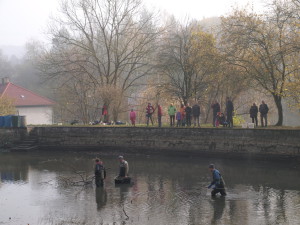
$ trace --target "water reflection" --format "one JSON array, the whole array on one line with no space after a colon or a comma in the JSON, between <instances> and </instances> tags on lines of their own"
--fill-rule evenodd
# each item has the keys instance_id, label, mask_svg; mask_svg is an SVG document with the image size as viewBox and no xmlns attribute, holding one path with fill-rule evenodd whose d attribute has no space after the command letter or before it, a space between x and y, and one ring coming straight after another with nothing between
<instances>
[{"instance_id":1,"label":"water reflection","mask_svg":"<svg viewBox=\"0 0 300 225\"><path fill-rule=\"evenodd\" d=\"M105 208L105 206L107 202L107 192L105 188L100 187L95 189L95 195L96 199L97 209L99 212L104 206Z\"/></svg>"},{"instance_id":2,"label":"water reflection","mask_svg":"<svg viewBox=\"0 0 300 225\"><path fill-rule=\"evenodd\" d=\"M224 197L214 197L212 202L213 208L213 217L211 223L212 224L220 224L220 221L223 215L224 210L225 208L226 202Z\"/></svg>"},{"instance_id":3,"label":"water reflection","mask_svg":"<svg viewBox=\"0 0 300 225\"><path fill-rule=\"evenodd\" d=\"M21 160L17 157L16 159L14 156L15 155L11 155L7 157L5 157L5 160L1 160L0 167L0 173L1 181L4 182L13 182L17 181L26 182L28 179L28 169L29 167L26 160Z\"/></svg>"},{"instance_id":4,"label":"water reflection","mask_svg":"<svg viewBox=\"0 0 300 225\"><path fill-rule=\"evenodd\" d=\"M50 153L39 154L33 155L3 154L0 158L0 171L3 182L0 187L0 223L7 224L7 215L12 215L11 224L131 224L170 224L174 225L199 224L297 224L300 219L300 181L294 177L300 177L300 171L293 169L295 165L280 163L242 162L230 160L170 157L169 158L134 156L127 156L129 162L134 185L125 185L115 186L114 180L118 167L114 156L103 156L105 167L110 168L103 188L67 186L62 186L58 181L61 176L72 176L74 168L93 175L93 162L94 154L71 153L66 154ZM224 175L228 189L228 196L224 198L210 198L210 191L205 187L210 183L211 175L207 169L207 165L213 161ZM21 184L16 180L22 180L27 182Z\"/></svg>"}]
</instances>

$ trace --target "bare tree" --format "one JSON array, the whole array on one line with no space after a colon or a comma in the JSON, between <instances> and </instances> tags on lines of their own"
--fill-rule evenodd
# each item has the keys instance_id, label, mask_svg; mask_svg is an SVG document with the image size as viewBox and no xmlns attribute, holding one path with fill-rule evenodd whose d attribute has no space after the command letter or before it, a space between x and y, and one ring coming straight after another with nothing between
<instances>
[{"instance_id":1,"label":"bare tree","mask_svg":"<svg viewBox=\"0 0 300 225\"><path fill-rule=\"evenodd\" d=\"M287 78L296 71L290 69L291 59L298 51L295 47L294 43L291 39L294 35L294 18L291 12L285 9L287 6L285 2L275 1L270 5L269 13L265 15L260 15L244 10L237 10L229 17L223 18L221 32L223 36L222 42L223 48L227 56L228 62L243 69L254 82L253 83L259 86L272 95L278 110L278 121L276 125L283 125L283 116L282 99L284 95Z\"/></svg>"},{"instance_id":2,"label":"bare tree","mask_svg":"<svg viewBox=\"0 0 300 225\"><path fill-rule=\"evenodd\" d=\"M149 13L143 9L141 1L137 0L105 0L101 1L93 0L64 0L61 5L61 16L53 19L54 21L50 28L50 32L53 42L52 46L50 50L44 49L40 58L39 69L46 75L46 79L51 79L56 81L56 85L62 85L66 84L71 80L81 80L81 76L85 78L85 83L89 88L96 89L100 89L106 86L119 89L119 106L121 106L121 102L126 93L130 92L131 88L138 84L139 80L150 74L153 70L153 66L151 62L155 49L154 45L161 31L154 24L154 19L153 14ZM109 105L110 99L104 99L104 104ZM119 114L115 113L113 118L116 120Z\"/></svg>"},{"instance_id":3,"label":"bare tree","mask_svg":"<svg viewBox=\"0 0 300 225\"><path fill-rule=\"evenodd\" d=\"M170 92L186 104L191 98L197 99L201 98L210 83L213 81L212 76L218 72L218 60L219 60L215 43L214 37L210 34L203 32L196 22L192 22L185 25L177 23L172 27L168 35L163 39L162 50L160 56L160 64L161 72L164 76L164 87Z\"/></svg>"}]
</instances>

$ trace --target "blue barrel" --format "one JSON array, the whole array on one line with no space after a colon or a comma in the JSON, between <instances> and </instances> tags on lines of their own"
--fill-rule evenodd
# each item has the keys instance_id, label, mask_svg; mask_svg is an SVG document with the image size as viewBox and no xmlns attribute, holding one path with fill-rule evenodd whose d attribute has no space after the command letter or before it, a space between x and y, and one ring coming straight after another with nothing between
<instances>
[{"instance_id":1,"label":"blue barrel","mask_svg":"<svg viewBox=\"0 0 300 225\"><path fill-rule=\"evenodd\" d=\"M0 127L4 127L5 120L4 116L0 116Z\"/></svg>"},{"instance_id":2,"label":"blue barrel","mask_svg":"<svg viewBox=\"0 0 300 225\"><path fill-rule=\"evenodd\" d=\"M4 119L4 127L9 127L7 128L12 127L12 116L8 115L10 116L5 116Z\"/></svg>"}]
</instances>

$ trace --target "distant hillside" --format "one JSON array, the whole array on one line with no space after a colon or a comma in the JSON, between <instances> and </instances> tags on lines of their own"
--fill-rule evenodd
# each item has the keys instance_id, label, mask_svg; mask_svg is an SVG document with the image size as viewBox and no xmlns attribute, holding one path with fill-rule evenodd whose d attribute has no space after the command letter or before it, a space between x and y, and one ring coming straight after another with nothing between
<instances>
[{"instance_id":1,"label":"distant hillside","mask_svg":"<svg viewBox=\"0 0 300 225\"><path fill-rule=\"evenodd\" d=\"M220 25L221 23L221 18L219 17L212 17L208 18L205 18L199 21L200 25L203 26L204 29L209 31L210 30Z\"/></svg>"},{"instance_id":2,"label":"distant hillside","mask_svg":"<svg viewBox=\"0 0 300 225\"><path fill-rule=\"evenodd\" d=\"M25 55L26 51L26 50L25 46L21 46L5 45L0 45L0 48L3 54L4 55L8 56L10 59L10 57L15 56L20 59Z\"/></svg>"}]
</instances>

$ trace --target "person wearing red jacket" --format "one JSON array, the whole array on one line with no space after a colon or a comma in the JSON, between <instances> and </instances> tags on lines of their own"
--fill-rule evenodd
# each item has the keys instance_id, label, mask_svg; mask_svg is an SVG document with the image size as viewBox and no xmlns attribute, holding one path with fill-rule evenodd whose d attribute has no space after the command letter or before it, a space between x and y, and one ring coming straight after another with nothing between
<instances>
[{"instance_id":1,"label":"person wearing red jacket","mask_svg":"<svg viewBox=\"0 0 300 225\"><path fill-rule=\"evenodd\" d=\"M161 106L158 104L157 107L157 111L158 115L157 113L158 117L158 127L161 127L162 125L162 115L163 115Z\"/></svg>"},{"instance_id":2,"label":"person wearing red jacket","mask_svg":"<svg viewBox=\"0 0 300 225\"><path fill-rule=\"evenodd\" d=\"M108 110L106 105L103 105L102 110L102 114L101 119L103 116L103 122L106 123L108 122Z\"/></svg>"},{"instance_id":3,"label":"person wearing red jacket","mask_svg":"<svg viewBox=\"0 0 300 225\"><path fill-rule=\"evenodd\" d=\"M136 116L136 112L132 109L131 108L130 115L130 119L133 126L135 126Z\"/></svg>"}]
</instances>

